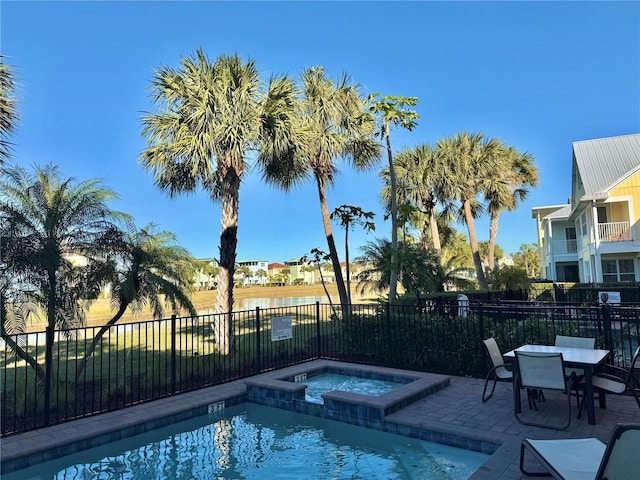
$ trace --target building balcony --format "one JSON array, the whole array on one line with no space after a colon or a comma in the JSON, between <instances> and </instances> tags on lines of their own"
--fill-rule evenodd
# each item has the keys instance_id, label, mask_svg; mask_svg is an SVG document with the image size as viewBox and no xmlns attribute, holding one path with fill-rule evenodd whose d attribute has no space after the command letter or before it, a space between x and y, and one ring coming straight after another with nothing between
<instances>
[{"instance_id":1,"label":"building balcony","mask_svg":"<svg viewBox=\"0 0 640 480\"><path fill-rule=\"evenodd\" d=\"M634 240L631 235L630 224L629 222L611 222L607 223L598 223L598 233L600 242L611 242L630 241Z\"/></svg>"},{"instance_id":2,"label":"building balcony","mask_svg":"<svg viewBox=\"0 0 640 480\"><path fill-rule=\"evenodd\" d=\"M552 240L552 250L554 254L566 254L577 253L577 239L566 239L564 240Z\"/></svg>"}]
</instances>

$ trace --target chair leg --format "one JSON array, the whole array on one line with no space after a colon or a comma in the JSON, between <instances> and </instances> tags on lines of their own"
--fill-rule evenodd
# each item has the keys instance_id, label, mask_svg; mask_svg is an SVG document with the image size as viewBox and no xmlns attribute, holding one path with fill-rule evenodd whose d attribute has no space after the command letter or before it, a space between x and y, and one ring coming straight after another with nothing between
<instances>
[{"instance_id":1,"label":"chair leg","mask_svg":"<svg viewBox=\"0 0 640 480\"><path fill-rule=\"evenodd\" d=\"M548 428L561 431L566 429L570 426L572 418L571 405L571 388L567 388L567 405L568 415L566 420L563 424L557 425L551 425L544 423L540 423L532 422L525 420L520 416L523 415L518 413L517 408L514 408L514 413L517 421L524 425L540 427L544 428ZM515 401L515 395L514 398Z\"/></svg>"},{"instance_id":2,"label":"chair leg","mask_svg":"<svg viewBox=\"0 0 640 480\"><path fill-rule=\"evenodd\" d=\"M520 453L520 458L519 463L520 471L525 475L530 476L534 476L547 477L552 475L548 472L530 472L524 469L524 460L525 444L523 441L521 444Z\"/></svg>"},{"instance_id":3,"label":"chair leg","mask_svg":"<svg viewBox=\"0 0 640 480\"><path fill-rule=\"evenodd\" d=\"M486 393L491 374L495 371L494 370L493 368L487 375L485 379L484 390L483 388L482 399L482 403L484 403L490 399L494 393L496 386L497 381L497 377L494 373L493 378L493 384L490 392L487 396Z\"/></svg>"}]
</instances>

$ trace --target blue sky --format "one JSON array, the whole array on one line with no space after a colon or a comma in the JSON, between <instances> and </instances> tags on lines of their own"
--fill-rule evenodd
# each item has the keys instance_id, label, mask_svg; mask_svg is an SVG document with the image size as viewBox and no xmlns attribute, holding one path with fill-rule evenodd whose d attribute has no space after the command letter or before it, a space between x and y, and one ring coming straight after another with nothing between
<instances>
[{"instance_id":1,"label":"blue sky","mask_svg":"<svg viewBox=\"0 0 640 480\"><path fill-rule=\"evenodd\" d=\"M221 210L202 193L170 199L158 191L136 160L145 145L140 133L140 114L150 109L149 86L155 68L165 65L177 66L180 58L201 47L212 60L222 53L254 59L266 80L272 72L297 76L305 67L322 65L331 77L347 71L366 93L418 97L419 126L412 132L392 130L393 150L429 143L462 131L481 131L534 156L541 182L515 212L502 214L497 242L508 253L515 253L521 244L535 241L535 224L531 217L531 207L566 203L570 191L572 142L640 132L640 2L54 2L0 1L0 49L19 79L18 101L22 119L14 137L14 160L24 166L51 163L59 165L64 175L82 179L99 177L121 197L113 206L134 216L139 227L151 222L177 234L179 241L198 258L218 256ZM237 258L282 261L301 256L316 247L326 250L316 189L312 182L287 194L261 184L257 172L245 176L241 189ZM328 196L330 210L345 203L376 212L377 228L372 235L357 230L350 234L352 252L358 253L358 246L377 237L390 237L390 222L384 221L379 199L381 185L377 171L357 175L341 163L341 174ZM486 218L476 223L479 240L488 240L488 222ZM339 245L344 234L334 225Z\"/></svg>"}]
</instances>

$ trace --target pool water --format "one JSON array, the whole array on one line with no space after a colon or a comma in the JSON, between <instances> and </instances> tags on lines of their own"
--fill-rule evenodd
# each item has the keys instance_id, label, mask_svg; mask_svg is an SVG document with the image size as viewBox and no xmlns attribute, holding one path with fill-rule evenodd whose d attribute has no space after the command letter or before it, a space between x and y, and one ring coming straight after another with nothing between
<instances>
[{"instance_id":1,"label":"pool water","mask_svg":"<svg viewBox=\"0 0 640 480\"><path fill-rule=\"evenodd\" d=\"M400 479L465 480L488 459L488 455L309 416L249 403L245 403L216 414L198 417L109 444L4 475L2 480L81 479L166 479L171 480L204 479Z\"/></svg>"},{"instance_id":2,"label":"pool water","mask_svg":"<svg viewBox=\"0 0 640 480\"><path fill-rule=\"evenodd\" d=\"M305 394L305 400L309 402L322 404L323 402L321 395L329 391L336 390L375 396L386 393L405 384L400 383L376 379L353 376L334 373L324 373L319 375L309 377L302 382L307 386Z\"/></svg>"}]
</instances>

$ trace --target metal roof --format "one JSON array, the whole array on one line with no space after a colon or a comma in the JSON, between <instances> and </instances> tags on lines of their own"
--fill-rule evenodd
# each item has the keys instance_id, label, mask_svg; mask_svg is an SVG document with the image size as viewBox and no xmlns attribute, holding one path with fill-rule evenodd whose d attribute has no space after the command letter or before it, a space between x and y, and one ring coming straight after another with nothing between
<instances>
[{"instance_id":1,"label":"metal roof","mask_svg":"<svg viewBox=\"0 0 640 480\"><path fill-rule=\"evenodd\" d=\"M572 205L568 204L559 209L554 212L547 215L543 218L550 219L566 219L570 216L571 210L571 206Z\"/></svg>"},{"instance_id":2,"label":"metal roof","mask_svg":"<svg viewBox=\"0 0 640 480\"><path fill-rule=\"evenodd\" d=\"M582 141L573 143L573 150L579 174L585 189L585 193L581 200L587 200L599 197L636 171L640 171L640 133L627 135Z\"/></svg>"}]
</instances>

